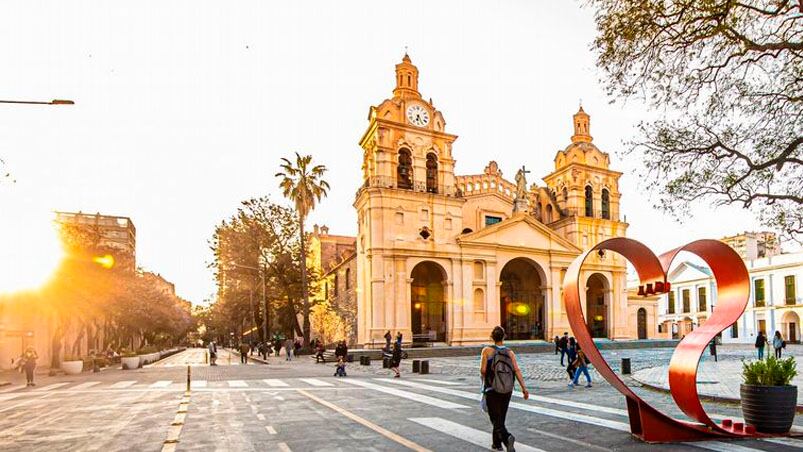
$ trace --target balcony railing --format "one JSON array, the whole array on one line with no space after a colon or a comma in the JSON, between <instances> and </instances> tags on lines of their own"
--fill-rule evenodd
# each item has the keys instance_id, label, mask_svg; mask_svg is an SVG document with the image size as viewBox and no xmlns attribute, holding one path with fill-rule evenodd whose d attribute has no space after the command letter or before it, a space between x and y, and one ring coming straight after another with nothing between
<instances>
[{"instance_id":1,"label":"balcony railing","mask_svg":"<svg viewBox=\"0 0 803 452\"><path fill-rule=\"evenodd\" d=\"M562 210L567 216L588 217L586 214L585 208L568 208ZM595 218L603 219L602 213L602 209L594 209L592 217ZM608 218L603 218L605 219L615 221L619 221L619 216L609 211L608 214Z\"/></svg>"},{"instance_id":2,"label":"balcony railing","mask_svg":"<svg viewBox=\"0 0 803 452\"><path fill-rule=\"evenodd\" d=\"M453 197L462 197L462 193L453 186L447 186L427 187L426 182L420 181L413 181L412 188L402 188L398 187L396 178L384 176L374 176L367 179L363 185L356 191L356 197L364 190L368 188L388 188L393 189L427 193L440 194Z\"/></svg>"}]
</instances>

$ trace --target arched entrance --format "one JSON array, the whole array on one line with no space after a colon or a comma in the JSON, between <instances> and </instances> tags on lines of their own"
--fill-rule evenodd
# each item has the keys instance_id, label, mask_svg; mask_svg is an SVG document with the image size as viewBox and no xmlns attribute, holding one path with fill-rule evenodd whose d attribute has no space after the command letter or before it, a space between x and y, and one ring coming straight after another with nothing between
<instances>
[{"instance_id":1,"label":"arched entrance","mask_svg":"<svg viewBox=\"0 0 803 452\"><path fill-rule=\"evenodd\" d=\"M786 341L790 343L796 343L800 341L799 329L800 327L800 320L798 314L790 310L783 315L781 325L781 333Z\"/></svg>"},{"instance_id":2,"label":"arched entrance","mask_svg":"<svg viewBox=\"0 0 803 452\"><path fill-rule=\"evenodd\" d=\"M647 313L646 309L642 307L638 309L637 314L637 329L638 339L647 339Z\"/></svg>"},{"instance_id":3,"label":"arched entrance","mask_svg":"<svg viewBox=\"0 0 803 452\"><path fill-rule=\"evenodd\" d=\"M544 339L545 329L544 321L545 317L545 306L543 281L544 281L543 273L536 263L524 258L515 258L507 263L503 268L500 275L500 323L505 329L508 338L516 340Z\"/></svg>"},{"instance_id":4,"label":"arched entrance","mask_svg":"<svg viewBox=\"0 0 803 452\"><path fill-rule=\"evenodd\" d=\"M444 292L444 284L446 280L446 274L442 267L433 262L426 261L418 264L413 268L411 276L413 280L411 286L411 327L413 335L413 342L446 342L447 329L446 306Z\"/></svg>"},{"instance_id":5,"label":"arched entrance","mask_svg":"<svg viewBox=\"0 0 803 452\"><path fill-rule=\"evenodd\" d=\"M608 337L608 280L602 274L594 273L589 278L586 285L586 307L587 323L592 336L598 338L604 338Z\"/></svg>"}]
</instances>

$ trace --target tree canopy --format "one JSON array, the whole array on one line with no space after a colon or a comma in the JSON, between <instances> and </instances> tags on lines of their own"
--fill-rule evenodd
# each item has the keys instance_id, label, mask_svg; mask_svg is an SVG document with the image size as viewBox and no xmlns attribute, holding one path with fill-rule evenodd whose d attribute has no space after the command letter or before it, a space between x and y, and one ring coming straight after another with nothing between
<instances>
[{"instance_id":1,"label":"tree canopy","mask_svg":"<svg viewBox=\"0 0 803 452\"><path fill-rule=\"evenodd\" d=\"M619 99L642 98L662 113L658 119L639 123L639 135L628 143L628 153L643 153L648 186L658 193L659 205L678 216L687 214L688 203L705 200L717 205L737 205L751 210L763 223L798 241L803 237L803 86L803 12L797 0L587 0L596 12L597 37L592 46L598 51L598 66L603 70L609 95Z\"/></svg>"}]
</instances>

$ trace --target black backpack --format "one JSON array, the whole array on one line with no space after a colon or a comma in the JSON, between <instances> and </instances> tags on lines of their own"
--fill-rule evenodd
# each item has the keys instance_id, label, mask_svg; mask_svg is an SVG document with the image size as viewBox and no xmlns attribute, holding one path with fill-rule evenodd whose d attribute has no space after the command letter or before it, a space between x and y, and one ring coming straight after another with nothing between
<instances>
[{"instance_id":1,"label":"black backpack","mask_svg":"<svg viewBox=\"0 0 803 452\"><path fill-rule=\"evenodd\" d=\"M510 394L514 389L515 373L512 359L507 349L496 349L491 364L492 375L491 388L494 392L502 394Z\"/></svg>"}]
</instances>

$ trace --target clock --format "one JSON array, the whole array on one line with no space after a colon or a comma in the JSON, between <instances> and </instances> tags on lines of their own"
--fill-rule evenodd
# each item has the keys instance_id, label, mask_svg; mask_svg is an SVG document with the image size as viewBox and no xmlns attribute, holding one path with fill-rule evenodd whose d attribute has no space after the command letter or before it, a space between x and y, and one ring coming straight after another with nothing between
<instances>
[{"instance_id":1,"label":"clock","mask_svg":"<svg viewBox=\"0 0 803 452\"><path fill-rule=\"evenodd\" d=\"M420 127L424 127L428 125L429 121L429 113L425 108L417 104L415 104L410 106L407 110L407 118L410 123L416 126Z\"/></svg>"}]
</instances>

